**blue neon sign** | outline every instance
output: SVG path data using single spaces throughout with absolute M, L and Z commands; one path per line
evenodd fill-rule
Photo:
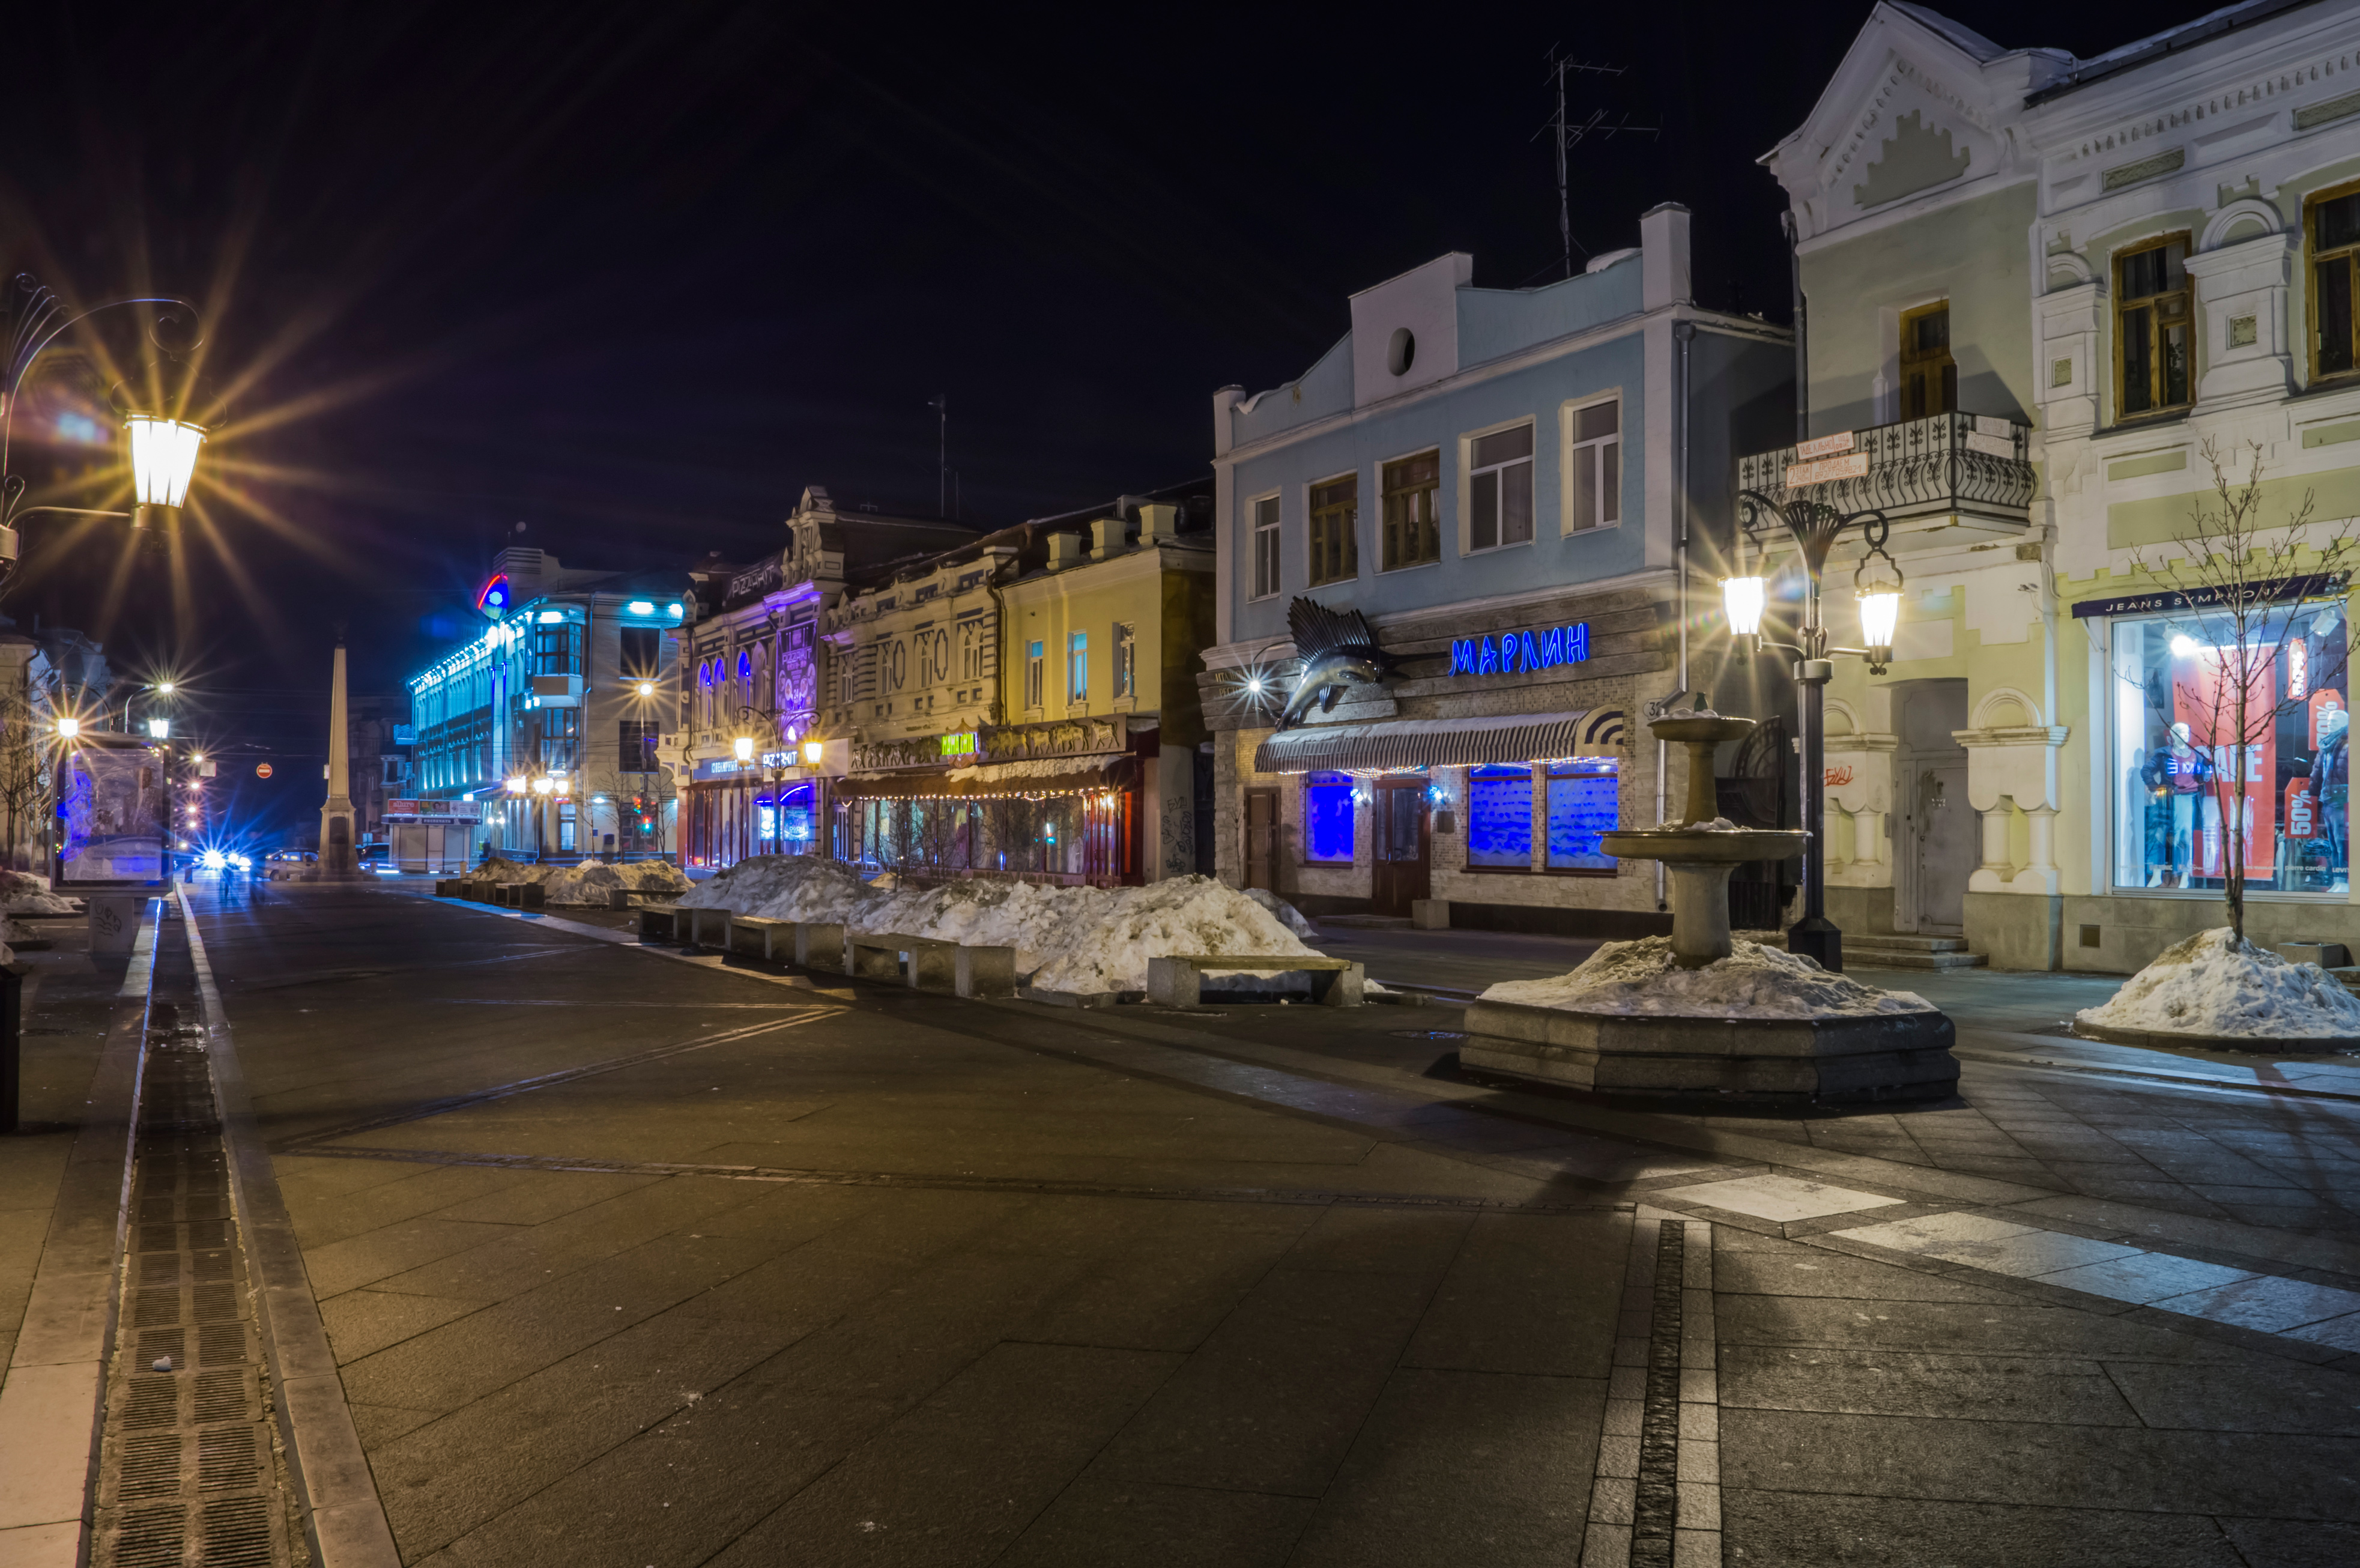
M 1496 640 L 1491 635 L 1452 641 L 1450 672 L 1452 675 L 1530 672 L 1586 661 L 1590 656 L 1590 629 L 1586 621 L 1565 626 L 1501 634 Z

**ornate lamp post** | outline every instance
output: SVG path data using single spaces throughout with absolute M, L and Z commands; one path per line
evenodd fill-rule
M 1742 657 L 1749 660 L 1766 645 L 1795 653 L 1794 676 L 1798 685 L 1802 827 L 1805 833 L 1802 916 L 1788 931 L 1789 951 L 1810 957 L 1831 972 L 1842 970 L 1841 931 L 1826 916 L 1824 903 L 1824 691 L 1834 668 L 1829 653 L 1863 657 L 1873 673 L 1883 674 L 1889 666 L 1903 580 L 1900 569 L 1885 549 L 1891 525 L 1880 510 L 1848 513 L 1799 496 L 1782 504 L 1755 490 L 1741 491 L 1742 522 L 1748 536 L 1767 531 L 1773 518 L 1792 534 L 1805 568 L 1805 589 L 1797 644 L 1765 642 L 1759 632 L 1766 597 L 1766 581 L 1760 576 L 1732 577 L 1723 582 L 1724 607 Z M 1868 548 L 1853 576 L 1865 649 L 1830 648 L 1821 615 L 1822 575 L 1829 557 L 1841 534 L 1857 525 Z
M 124 418 L 133 472 L 135 505 L 130 512 L 53 506 L 19 506 L 27 483 L 21 476 L 5 472 L 10 459 L 14 417 L 23 385 L 47 350 L 68 330 L 103 311 L 131 305 L 169 306 L 148 334 L 161 352 L 177 358 L 159 335 L 164 323 L 184 318 L 191 335 L 184 352 L 198 345 L 196 310 L 187 302 L 169 297 L 139 297 L 111 301 L 73 314 L 49 289 L 27 274 L 16 279 L 21 306 L 0 373 L 0 576 L 13 569 L 18 554 L 17 519 L 41 513 L 127 519 L 135 530 L 144 531 L 170 519 L 184 503 L 207 428 L 180 416 L 184 411 L 149 406 L 147 399 L 127 392 L 127 383 L 118 383 L 110 395 Z

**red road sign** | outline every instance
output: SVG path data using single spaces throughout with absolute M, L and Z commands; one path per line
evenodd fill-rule
M 268 779 L 272 776 L 273 770 L 271 764 L 266 762 L 258 763 L 256 768 L 256 776 L 259 779 Z

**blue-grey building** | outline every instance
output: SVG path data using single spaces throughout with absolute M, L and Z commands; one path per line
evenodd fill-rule
M 1415 901 L 1447 902 L 1456 925 L 1622 935 L 1665 928 L 1653 863 L 1621 865 L 1598 852 L 1598 834 L 1618 822 L 1655 822 L 1667 780 L 1641 724 L 1643 704 L 1712 679 L 1687 631 L 1718 617 L 1718 577 L 1732 529 L 1735 455 L 1791 438 L 1793 358 L 1788 331 L 1693 303 L 1686 208 L 1666 204 L 1643 217 L 1641 247 L 1596 258 L 1582 275 L 1529 290 L 1473 287 L 1471 257 L 1453 252 L 1351 298 L 1349 333 L 1295 382 L 1251 395 L 1234 386 L 1214 395 L 1218 556 L 1217 645 L 1206 652 L 1219 875 L 1281 893 L 1315 912 L 1408 915 Z M 1283 690 L 1294 669 L 1288 609 L 1296 597 L 1366 616 L 1382 648 L 1404 662 L 1384 689 L 1359 688 L 1302 727 L 1274 735 L 1275 707 L 1246 689 Z

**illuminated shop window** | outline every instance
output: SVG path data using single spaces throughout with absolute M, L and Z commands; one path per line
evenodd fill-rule
M 1531 866 L 1533 834 L 1532 806 L 1533 769 L 1527 765 L 1488 765 L 1469 770 L 1467 826 L 1468 864 L 1471 867 L 1500 867 L 1524 870 Z
M 1619 760 L 1612 758 L 1579 758 L 1547 765 L 1547 866 L 1550 870 L 1613 872 L 1616 860 L 1601 852 L 1600 837 L 1619 828 Z
M 1315 863 L 1350 863 L 1354 858 L 1354 781 L 1349 773 L 1316 771 L 1305 775 L 1303 805 L 1303 839 L 1305 861 Z

